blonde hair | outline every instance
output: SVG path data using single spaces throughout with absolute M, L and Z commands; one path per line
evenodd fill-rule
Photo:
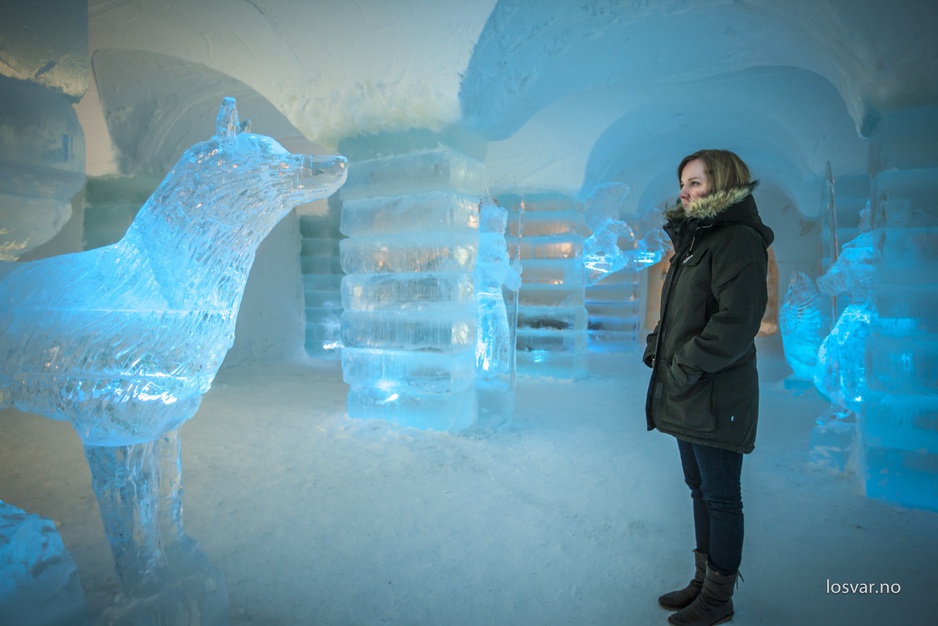
M 712 192 L 726 191 L 745 186 L 751 182 L 751 174 L 746 164 L 733 152 L 720 149 L 705 149 L 696 152 L 683 158 L 677 169 L 677 176 L 680 184 L 682 172 L 688 162 L 698 159 L 703 161 L 707 175 L 712 185 Z

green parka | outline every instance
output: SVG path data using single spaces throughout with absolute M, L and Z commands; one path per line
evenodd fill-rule
M 771 229 L 762 223 L 752 193 L 757 181 L 744 187 L 714 193 L 695 201 L 685 210 L 680 202 L 667 212 L 665 229 L 673 243 L 675 251 L 662 290 L 659 323 L 648 338 L 643 361 L 653 369 L 646 400 L 646 426 L 688 441 L 745 453 L 753 451 L 757 425 L 759 389 L 754 340 L 767 304 L 767 249 L 775 237 Z

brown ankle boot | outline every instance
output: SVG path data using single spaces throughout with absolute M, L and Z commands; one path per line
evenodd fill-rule
M 674 626 L 712 626 L 731 620 L 734 615 L 732 597 L 739 572 L 728 575 L 720 574 L 708 565 L 703 586 L 700 593 L 694 601 L 685 608 L 669 616 L 668 621 Z
M 669 592 L 662 595 L 658 598 L 659 605 L 668 610 L 675 611 L 685 608 L 698 596 L 701 591 L 704 582 L 708 555 L 704 553 L 694 550 L 695 562 L 695 573 L 694 577 L 687 586 L 682 589 Z

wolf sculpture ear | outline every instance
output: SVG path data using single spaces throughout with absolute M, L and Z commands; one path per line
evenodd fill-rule
M 235 99 L 231 97 L 225 97 L 219 110 L 216 127 L 216 137 L 233 140 L 241 129 Z

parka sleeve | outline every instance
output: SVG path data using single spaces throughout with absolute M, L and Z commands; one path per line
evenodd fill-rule
M 717 310 L 709 319 L 701 333 L 682 346 L 674 355 L 673 364 L 681 366 L 685 372 L 699 371 L 713 373 L 732 365 L 748 351 L 760 327 L 767 303 L 767 254 L 760 235 L 753 229 L 742 226 L 734 229 L 723 245 L 713 250 L 711 270 L 711 292 L 717 304 Z

